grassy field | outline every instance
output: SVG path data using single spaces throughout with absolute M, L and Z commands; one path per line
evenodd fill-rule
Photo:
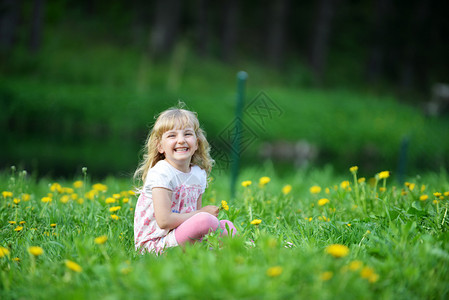
M 257 169 L 248 169 L 242 172 L 236 199 L 229 199 L 229 182 L 227 174 L 215 174 L 203 198 L 206 203 L 220 205 L 226 200 L 229 210 L 220 210 L 220 217 L 232 220 L 237 227 L 239 236 L 234 238 L 220 238 L 218 233 L 211 233 L 206 242 L 187 247 L 170 249 L 160 256 L 135 254 L 133 243 L 133 209 L 137 200 L 131 180 L 110 177 L 99 183 L 91 180 L 89 174 L 82 172 L 72 180 L 35 179 L 21 170 L 4 171 L 0 177 L 0 298 L 5 299 L 108 299 L 133 298 L 172 299 L 409 299 L 447 299 L 449 295 L 449 235 L 448 231 L 449 183 L 446 173 L 415 176 L 403 185 L 397 185 L 388 172 L 380 170 L 377 174 L 365 174 L 363 169 L 353 167 L 343 176 L 337 176 L 331 168 L 304 170 L 284 178 L 268 165 Z

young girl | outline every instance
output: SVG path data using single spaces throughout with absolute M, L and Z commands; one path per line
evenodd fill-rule
M 134 176 L 141 179 L 143 183 L 135 210 L 134 223 L 135 248 L 142 253 L 147 251 L 159 254 L 166 248 L 202 240 L 207 233 L 221 228 L 222 234 L 227 235 L 226 224 L 233 236 L 236 230 L 231 221 L 217 219 L 219 208 L 212 205 L 202 206 L 202 196 L 207 185 L 207 176 L 210 172 L 214 161 L 209 155 L 210 148 L 195 113 L 181 108 L 172 108 L 160 113 L 147 139 L 144 158 Z

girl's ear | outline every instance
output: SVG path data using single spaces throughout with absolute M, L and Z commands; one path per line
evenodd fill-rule
M 157 149 L 159 153 L 163 154 L 164 152 L 161 145 L 160 140 L 157 144 Z

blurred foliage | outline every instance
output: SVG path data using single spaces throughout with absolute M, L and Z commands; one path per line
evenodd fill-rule
M 437 169 L 448 166 L 449 141 L 442 139 L 448 127 L 447 119 L 425 118 L 413 100 L 417 94 L 397 94 L 392 91 L 391 84 L 387 80 L 384 87 L 366 85 L 359 74 L 364 71 L 360 59 L 364 52 L 355 41 L 364 31 L 360 28 L 353 28 L 352 34 L 340 39 L 338 34 L 333 38 L 339 47 L 331 51 L 327 85 L 318 89 L 302 55 L 288 56 L 288 63 L 281 69 L 266 67 L 260 55 L 248 55 L 257 47 L 260 36 L 250 36 L 263 18 L 261 8 L 256 8 L 242 23 L 253 25 L 244 31 L 248 39 L 240 45 L 241 54 L 230 63 L 218 61 L 213 49 L 220 49 L 219 44 L 212 42 L 210 56 L 199 56 L 195 49 L 195 40 L 187 33 L 177 40 L 173 50 L 158 58 L 148 55 L 145 39 L 151 18 L 144 18 L 145 22 L 134 26 L 134 11 L 121 1 L 91 3 L 86 2 L 63 1 L 47 5 L 42 47 L 38 53 L 30 54 L 26 46 L 26 27 L 22 25 L 16 46 L 0 69 L 0 134 L 2 138 L 0 153 L 0 166 L 5 167 L 18 164 L 35 171 L 71 174 L 84 165 L 97 174 L 120 173 L 130 175 L 137 164 L 139 151 L 156 114 L 182 100 L 187 103 L 188 108 L 198 112 L 200 120 L 214 145 L 226 152 L 226 141 L 220 140 L 223 130 L 232 123 L 234 116 L 236 72 L 242 69 L 249 73 L 246 102 L 251 103 L 261 90 L 284 112 L 281 117 L 271 119 L 263 129 L 259 128 L 245 115 L 244 120 L 258 136 L 243 154 L 243 164 L 248 165 L 260 162 L 258 153 L 264 141 L 292 141 L 305 140 L 318 147 L 320 153 L 316 164 L 334 164 L 339 170 L 355 163 L 370 169 L 392 169 L 396 167 L 401 141 L 408 136 L 410 144 L 407 160 L 409 169 Z M 309 18 L 295 20 L 291 30 L 298 34 L 305 32 Z M 191 28 L 194 7 L 185 11 L 183 24 Z M 31 15 L 31 7 L 23 7 L 26 16 Z M 292 171 L 292 164 L 287 162 L 285 167 Z M 353 10 L 367 10 L 361 5 Z M 359 19 L 344 23 L 346 27 Z M 349 15 L 355 13 L 342 10 Z

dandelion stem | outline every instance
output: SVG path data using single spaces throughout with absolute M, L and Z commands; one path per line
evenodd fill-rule
M 366 236 L 367 235 L 364 235 L 359 243 L 358 247 L 359 246 L 360 247 L 362 243 Z
M 359 205 L 360 205 L 360 199 L 359 188 L 358 183 L 357 176 L 356 172 L 353 172 L 353 177 L 355 190 L 356 204 Z M 365 205 L 363 202 L 364 212 L 365 210 Z
M 442 226 L 444 224 L 445 218 L 446 217 L 448 208 L 446 207 L 445 211 L 441 224 Z

